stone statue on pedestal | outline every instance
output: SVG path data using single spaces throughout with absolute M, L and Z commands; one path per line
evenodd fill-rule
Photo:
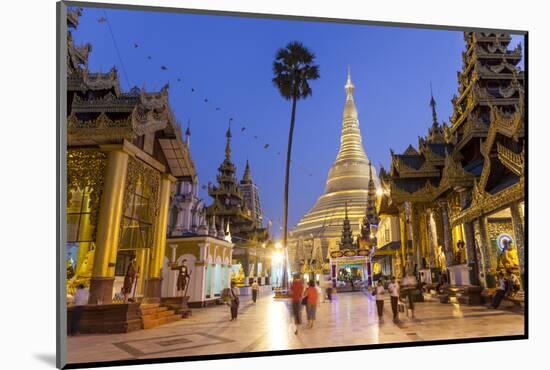
M 191 272 L 186 265 L 186 259 L 182 260 L 182 265 L 172 264 L 171 269 L 174 270 L 178 271 L 177 284 L 176 284 L 178 293 L 179 291 L 183 292 L 184 297 L 186 295 L 189 282 L 190 278 Z

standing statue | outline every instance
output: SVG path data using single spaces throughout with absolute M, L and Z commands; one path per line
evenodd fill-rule
M 191 272 L 186 265 L 186 259 L 183 259 L 182 264 L 178 265 L 174 263 L 171 266 L 171 270 L 173 270 L 178 271 L 177 284 L 176 284 L 178 292 L 182 291 L 183 292 L 183 296 L 186 296 L 187 290 L 189 284 L 190 276 Z
M 464 249 L 465 244 L 464 241 L 460 240 L 457 243 L 457 249 L 455 257 L 455 263 L 459 264 L 463 264 L 465 261 L 465 247 Z
M 133 292 L 135 296 L 135 285 L 137 281 L 138 275 L 138 271 L 136 268 L 137 261 L 135 256 L 133 256 L 128 266 L 124 277 L 124 281 L 122 289 L 122 292 L 124 296 L 124 301 L 126 304 L 129 300 L 129 295 Z
M 442 246 L 439 246 L 438 249 L 438 253 L 437 257 L 439 266 L 442 270 L 446 269 L 446 259 Z

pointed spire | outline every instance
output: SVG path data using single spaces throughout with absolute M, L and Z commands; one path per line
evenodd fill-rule
M 430 105 L 432 109 L 432 126 L 434 127 L 438 127 L 438 124 L 436 110 L 436 103 L 433 94 L 432 85 L 430 81 L 430 90 L 431 94 Z
M 348 217 L 348 211 L 347 202 L 345 202 L 345 218 L 347 221 Z
M 245 169 L 242 180 L 241 179 L 241 184 L 252 183 L 252 179 L 251 172 L 248 159 L 247 158 Z
M 226 145 L 225 152 L 225 156 L 227 160 L 230 160 L 231 154 L 231 148 L 230 144 L 232 135 L 231 134 L 231 123 L 232 119 L 230 119 L 229 122 L 228 129 L 226 133 L 227 142 Z
M 186 136 L 185 142 L 188 147 L 189 147 L 190 143 L 190 138 L 191 134 L 190 127 L 190 120 L 189 118 L 187 128 L 185 132 L 185 138 Z
M 348 202 L 345 202 L 345 217 L 343 221 L 342 230 L 342 236 L 340 244 L 340 248 L 343 249 L 351 249 L 353 245 L 353 238 L 352 231 L 350 223 L 348 216 L 348 208 L 347 206 Z
M 345 88 L 347 95 L 347 100 L 353 100 L 354 85 L 353 84 L 351 78 L 350 66 L 348 64 L 348 70 L 347 81 L 345 87 Z

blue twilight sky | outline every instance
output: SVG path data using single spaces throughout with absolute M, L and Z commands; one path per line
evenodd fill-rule
M 350 64 L 364 146 L 368 156 L 375 166 L 389 167 L 390 157 L 389 148 L 401 153 L 410 143 L 417 146 L 417 136 L 426 134 L 431 121 L 429 102 L 431 81 L 440 121 L 447 121 L 452 111 L 451 99 L 457 90 L 457 73 L 461 68 L 461 54 L 465 45 L 462 32 L 374 26 L 184 14 L 85 8 L 78 29 L 72 33 L 77 44 L 91 42 L 92 50 L 89 60 L 91 71 L 107 71 L 113 66 L 117 66 L 123 88 L 144 87 L 148 91 L 157 90 L 169 82 L 171 107 L 184 127 L 191 120 L 191 147 L 201 186 L 215 181 L 217 169 L 224 156 L 225 134 L 229 118 L 233 118 L 232 157 L 241 179 L 246 159 L 250 161 L 253 177 L 259 188 L 265 220 L 273 220 L 272 233 L 279 237 L 281 233 L 285 155 L 291 107 L 291 103 L 282 99 L 272 83 L 272 63 L 276 50 L 297 39 L 315 53 L 321 76 L 319 80 L 312 82 L 313 96 L 298 103 L 292 160 L 289 211 L 289 226 L 296 224 L 304 213 L 308 211 L 323 191 L 327 174 L 338 152 L 347 68 Z M 211 200 L 202 188 L 199 193 L 209 205 Z M 512 42 L 513 46 L 524 39 L 518 35 Z M 118 48 L 118 54 L 109 29 L 109 24 Z

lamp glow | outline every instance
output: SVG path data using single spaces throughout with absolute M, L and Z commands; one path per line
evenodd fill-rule
M 283 254 L 280 252 L 275 252 L 272 256 L 272 261 L 276 263 L 281 263 L 283 260 Z

